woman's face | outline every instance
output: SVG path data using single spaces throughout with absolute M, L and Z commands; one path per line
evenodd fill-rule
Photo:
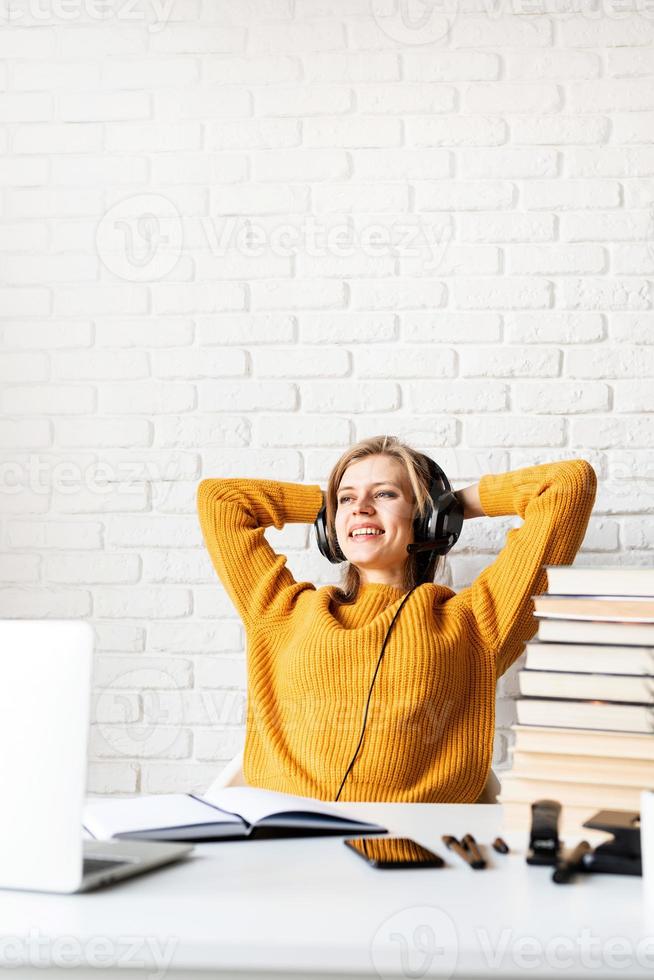
M 374 455 L 354 462 L 345 470 L 338 489 L 335 527 L 339 545 L 347 559 L 358 567 L 363 582 L 378 582 L 401 585 L 403 569 L 408 557 L 407 545 L 413 542 L 413 526 L 414 512 L 413 493 L 403 465 L 397 460 L 381 455 Z M 356 527 L 368 524 L 382 533 L 352 535 Z

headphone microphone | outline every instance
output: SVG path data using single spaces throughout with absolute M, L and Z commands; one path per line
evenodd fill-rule
M 463 523 L 463 506 L 452 490 L 447 476 L 437 463 L 425 454 L 421 454 L 426 462 L 430 475 L 429 497 L 430 501 L 423 517 L 417 516 L 413 522 L 414 542 L 407 546 L 407 553 L 417 553 L 416 564 L 419 581 L 404 597 L 391 623 L 384 640 L 369 690 L 359 742 L 336 795 L 335 802 L 339 799 L 343 787 L 356 759 L 363 741 L 371 695 L 390 634 L 402 608 L 414 590 L 425 581 L 432 554 L 446 555 L 459 538 Z M 327 535 L 326 500 L 316 518 L 314 525 L 318 547 L 322 555 L 335 564 L 347 561 L 338 543 L 332 548 Z

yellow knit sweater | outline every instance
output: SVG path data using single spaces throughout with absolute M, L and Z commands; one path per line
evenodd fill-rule
M 342 800 L 473 803 L 482 791 L 492 761 L 496 680 L 516 660 L 537 628 L 531 597 L 547 589 L 545 565 L 572 563 L 584 537 L 596 494 L 596 474 L 587 460 L 575 459 L 482 476 L 479 485 L 480 503 L 486 516 L 519 515 L 524 524 L 508 532 L 502 552 L 460 593 L 430 582 L 419 586 L 406 602 L 391 633 L 372 694 L 363 744 L 341 795 Z M 289 523 L 313 524 L 322 504 L 321 486 L 260 479 L 205 479 L 199 484 L 197 502 L 202 532 L 214 567 L 244 623 L 247 641 L 248 702 L 243 772 L 250 785 L 333 801 L 357 745 L 370 684 L 386 632 L 405 593 L 399 588 L 377 584 L 364 585 L 354 606 L 340 606 L 332 600 L 334 587 L 296 581 L 286 566 L 286 556 L 276 554 L 264 537 L 264 528 Z

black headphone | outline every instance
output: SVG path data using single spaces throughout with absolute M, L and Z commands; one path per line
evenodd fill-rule
M 430 503 L 423 518 L 417 516 L 413 523 L 414 543 L 407 545 L 407 552 L 426 553 L 418 558 L 418 571 L 421 578 L 425 575 L 433 553 L 444 556 L 456 543 L 460 535 L 463 522 L 463 506 L 453 492 L 446 474 L 430 457 L 422 454 L 427 464 L 431 477 L 429 491 Z M 316 518 L 314 524 L 319 552 L 332 563 L 341 563 L 347 560 L 337 542 L 333 550 L 327 536 L 326 500 Z
M 414 590 L 427 579 L 427 572 L 435 554 L 444 555 L 454 546 L 460 535 L 464 517 L 462 504 L 455 495 L 445 473 L 430 457 L 422 454 L 427 464 L 431 478 L 429 490 L 431 504 L 422 518 L 418 517 L 413 521 L 414 543 L 407 545 L 407 553 L 418 552 L 417 567 L 420 580 L 404 597 L 391 623 L 384 640 L 369 690 L 359 742 L 343 778 L 334 801 L 338 801 L 345 782 L 354 764 L 363 741 L 372 692 L 390 634 L 402 608 Z M 333 551 L 327 537 L 326 504 L 323 493 L 323 505 L 314 522 L 318 547 L 322 555 L 332 563 L 340 563 L 347 560 L 337 542 Z

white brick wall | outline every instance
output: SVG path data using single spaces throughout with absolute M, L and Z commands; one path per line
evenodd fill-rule
M 654 318 L 654 8 L 650 5 L 463 2 L 413 8 L 387 0 L 152 0 L 39 4 L 24 0 L 5 10 L 0 35 L 0 281 L 2 500 L 0 519 L 0 616 L 84 617 L 97 633 L 89 788 L 106 792 L 201 789 L 242 744 L 245 678 L 243 630 L 203 548 L 195 513 L 195 488 L 202 477 L 240 475 L 323 483 L 342 449 L 366 435 L 394 432 L 438 458 L 458 487 L 495 472 L 556 458 L 584 455 L 597 469 L 600 491 L 579 562 L 652 562 L 654 486 Z M 516 520 L 473 523 L 450 559 L 450 584 L 460 589 L 493 559 Z M 298 578 L 334 582 L 335 570 L 319 557 L 308 526 L 267 533 Z M 516 669 L 499 684 L 495 765 L 506 762 Z

